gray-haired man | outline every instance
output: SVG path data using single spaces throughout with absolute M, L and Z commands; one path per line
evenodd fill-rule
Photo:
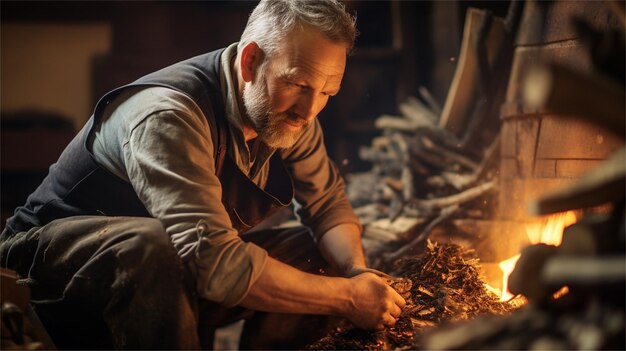
M 355 34 L 354 21 L 335 0 L 323 1 L 263 1 L 256 7 L 238 44 L 175 64 L 108 93 L 97 104 L 93 116 L 52 168 L 47 178 L 8 222 L 0 241 L 1 265 L 17 270 L 32 289 L 33 305 L 60 348 L 197 348 L 210 343 L 212 328 L 242 315 L 241 310 L 299 314 L 343 316 L 365 329 L 378 329 L 393 325 L 405 301 L 378 276 L 367 271 L 360 241 L 360 226 L 345 196 L 343 180 L 326 154 L 317 115 L 338 91 Z M 254 226 L 278 209 L 288 205 L 295 197 L 297 213 L 306 227 L 253 231 Z M 322 267 L 334 274 L 319 274 Z M 270 344 L 246 343 L 242 345 L 265 346 Z M 288 342 L 280 346 L 298 347 Z

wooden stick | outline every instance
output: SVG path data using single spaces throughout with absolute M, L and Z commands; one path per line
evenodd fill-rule
M 495 188 L 495 181 L 489 181 L 467 190 L 460 193 L 445 197 L 430 199 L 412 199 L 410 202 L 419 208 L 426 210 L 431 210 L 435 208 L 442 208 L 457 204 L 458 205 L 473 200 L 487 192 Z
M 471 170 L 475 170 L 478 166 L 477 163 L 470 159 L 455 152 L 449 150 L 436 144 L 431 142 L 425 145 L 428 149 L 441 155 L 448 160 L 452 162 L 456 162 L 461 165 L 462 165 Z
M 451 216 L 457 212 L 459 208 L 459 204 L 456 204 L 443 208 L 439 215 L 430 222 L 422 231 L 419 235 L 415 237 L 412 241 L 393 252 L 383 254 L 384 258 L 389 262 L 392 262 L 405 254 L 410 250 L 425 240 L 433 229 L 438 225 Z
M 626 278 L 626 256 L 609 257 L 553 257 L 547 261 L 541 272 L 541 277 L 546 283 L 555 285 L 566 284 L 570 284 L 591 285 L 596 286 L 603 283 L 608 284 L 620 283 L 622 286 Z
M 500 136 L 497 136 L 488 148 L 485 150 L 483 158 L 477 168 L 470 174 L 460 174 L 457 172 L 442 172 L 441 175 L 447 182 L 457 189 L 461 190 L 476 183 L 480 179 L 484 178 L 486 173 L 491 165 L 498 159 L 499 153 L 498 154 L 500 143 Z
M 427 88 L 423 86 L 419 86 L 418 91 L 420 95 L 426 102 L 428 106 L 433 112 L 437 117 L 437 121 L 442 111 L 442 106 L 430 92 Z
M 418 128 L 422 126 L 427 126 L 431 125 L 427 123 L 421 124 L 413 120 L 398 116 L 386 115 L 382 115 L 376 119 L 374 123 L 375 127 L 379 129 L 388 129 L 409 132 L 414 132 Z
M 423 124 L 426 125 L 436 126 L 435 124 L 438 118 L 438 116 L 420 101 L 414 97 L 409 97 L 407 100 L 399 105 L 399 109 L 402 114 L 409 119 L 421 125 Z

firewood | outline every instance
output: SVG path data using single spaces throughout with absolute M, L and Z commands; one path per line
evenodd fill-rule
M 450 163 L 446 162 L 440 155 L 432 153 L 428 150 L 424 148 L 413 148 L 411 151 L 411 155 L 415 157 L 415 158 L 437 170 L 444 170 L 450 168 Z M 431 169 L 431 173 L 433 172 Z
M 476 180 L 476 176 L 474 173 L 470 174 L 463 174 L 456 172 L 449 172 L 445 171 L 440 173 L 442 174 L 439 176 L 444 183 L 451 185 L 458 190 L 464 189 L 470 184 L 474 183 Z
M 479 60 L 478 53 L 482 51 L 476 48 L 481 44 L 486 50 L 489 68 L 494 68 L 499 54 L 506 46 L 507 33 L 503 19 L 491 16 L 490 12 L 471 8 L 466 13 L 465 23 L 458 64 L 455 71 L 439 122 L 440 126 L 452 131 L 456 135 L 460 137 L 465 131 L 470 119 L 478 117 L 472 113 L 476 101 L 481 99 L 479 88 L 480 73 L 484 73 L 483 67 L 479 67 Z M 488 18 L 493 19 L 485 32 L 481 30 Z
M 416 207 L 421 209 L 428 210 L 447 207 L 453 205 L 459 205 L 475 199 L 495 188 L 495 181 L 490 181 L 464 191 L 460 193 L 445 197 L 430 199 L 413 199 L 409 202 Z
M 625 332 L 623 302 L 616 306 L 599 300 L 593 300 L 588 303 L 564 306 L 556 302 L 542 307 L 535 304 L 529 304 L 507 316 L 483 316 L 467 322 L 452 324 L 426 335 L 421 345 L 428 350 L 461 350 L 470 349 L 493 350 L 602 350 L 623 349 Z
M 552 296 L 556 289 L 550 289 L 541 276 L 541 272 L 546 262 L 553 256 L 557 255 L 557 247 L 551 245 L 541 244 L 529 246 L 522 250 L 521 255 L 513 271 L 509 277 L 509 283 L 508 290 L 514 294 L 522 294 L 530 300 L 541 302 L 545 301 Z
M 403 198 L 402 193 L 393 191 L 393 196 L 390 202 L 389 209 L 389 216 L 390 220 L 394 221 L 396 219 L 404 213 L 404 211 L 406 203 Z
M 437 175 L 428 177 L 426 180 L 426 184 L 431 187 L 436 188 L 440 188 L 445 186 L 450 183 L 443 175 L 443 173 L 447 173 L 442 171 L 442 175 Z
M 442 222 L 450 217 L 458 211 L 459 206 L 455 204 L 450 206 L 443 209 L 439 215 L 435 218 L 423 229 L 421 233 L 408 243 L 404 245 L 395 251 L 390 253 L 385 253 L 383 256 L 386 261 L 391 262 L 401 257 L 407 253 L 412 249 L 421 243 L 426 240 L 432 229 L 438 225 Z
M 430 92 L 426 87 L 422 86 L 421 85 L 418 89 L 419 94 L 423 98 L 427 105 L 433 113 L 437 116 L 437 120 L 438 120 L 440 115 L 441 115 L 442 110 L 442 106 Z
M 386 115 L 382 115 L 376 119 L 374 123 L 375 127 L 379 129 L 388 129 L 400 131 L 410 132 L 414 132 L 418 128 L 422 126 L 427 126 L 430 124 L 421 124 L 418 122 L 399 116 Z
M 482 157 L 481 162 L 475 170 L 474 175 L 477 181 L 485 177 L 486 172 L 495 164 L 499 161 L 500 153 L 500 145 L 501 137 L 499 134 L 484 151 Z
M 435 143 L 427 137 L 423 136 L 421 139 L 423 144 L 429 151 L 434 152 L 438 154 L 448 163 L 457 163 L 465 167 L 470 170 L 476 169 L 478 165 L 472 160 L 458 153 L 449 150 Z
M 396 233 L 390 230 L 375 226 L 370 225 L 363 231 L 363 236 L 367 238 L 376 240 L 384 242 L 389 242 L 394 241 L 399 239 Z
M 371 203 L 371 202 L 359 207 L 354 208 L 354 211 L 362 225 L 366 226 L 372 222 L 381 218 L 386 214 L 388 210 L 386 206 L 378 203 Z
M 432 111 L 417 99 L 414 97 L 410 97 L 404 102 L 399 104 L 399 109 L 402 114 L 406 117 L 414 122 L 418 125 L 426 125 L 435 126 L 438 119 L 438 116 Z
M 480 180 L 485 178 L 487 171 L 498 161 L 500 142 L 500 135 L 494 139 L 491 144 L 484 152 L 480 164 L 476 167 L 472 173 L 466 174 L 455 172 L 442 171 L 440 176 L 449 184 L 456 188 L 458 190 L 462 190 L 474 184 Z
M 626 278 L 626 257 L 622 255 L 613 257 L 553 257 L 547 261 L 541 272 L 541 278 L 547 283 L 556 286 L 563 284 L 572 285 L 585 285 L 599 287 L 603 285 L 623 285 Z
M 410 163 L 410 167 L 413 173 L 417 175 L 427 176 L 431 173 L 428 167 L 425 166 L 421 161 L 416 158 L 411 158 Z
M 395 133 L 389 137 L 392 148 L 397 154 L 398 158 L 402 165 L 402 169 L 400 179 L 400 181 L 403 186 L 401 190 L 402 202 L 405 202 L 412 198 L 414 193 L 413 178 L 412 168 L 410 163 L 409 146 L 402 135 Z
M 359 157 L 363 160 L 369 161 L 374 163 L 391 162 L 395 162 L 394 156 L 387 151 L 378 149 L 379 148 L 361 146 L 359 149 Z

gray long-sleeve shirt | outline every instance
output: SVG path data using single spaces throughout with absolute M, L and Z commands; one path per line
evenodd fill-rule
M 110 103 L 95 131 L 89 146 L 99 164 L 119 177 L 131 183 L 150 214 L 161 221 L 183 260 L 196 278 L 198 296 L 230 306 L 238 304 L 245 296 L 262 271 L 267 258 L 266 250 L 241 240 L 221 202 L 221 184 L 215 173 L 214 148 L 209 121 L 194 101 L 182 93 L 162 87 L 130 89 Z M 222 55 L 220 75 L 223 89 L 222 93 L 230 137 L 228 152 L 240 169 L 260 187 L 264 188 L 269 172 L 269 157 L 275 152 L 279 152 L 294 182 L 297 212 L 303 224 L 308 225 L 317 239 L 334 226 L 345 223 L 359 224 L 345 195 L 344 184 L 336 167 L 327 156 L 320 124 L 316 120 L 292 148 L 275 150 L 262 143 L 250 150 L 244 138 L 242 117 L 237 103 L 238 85 L 232 73 L 231 62 L 236 53 L 236 43 L 226 49 Z M 197 224 L 205 222 L 209 234 L 199 241 Z

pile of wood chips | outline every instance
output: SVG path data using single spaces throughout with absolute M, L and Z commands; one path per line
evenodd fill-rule
M 314 343 L 307 346 L 306 349 L 343 350 L 419 349 L 423 332 L 444 322 L 471 319 L 482 314 L 509 314 L 515 307 L 506 302 L 500 302 L 497 296 L 487 290 L 481 278 L 477 259 L 473 255 L 473 251 L 464 249 L 458 245 L 450 244 L 443 245 L 428 241 L 424 252 L 417 256 L 399 259 L 396 263 L 396 268 L 390 273 L 394 276 L 402 278 L 389 283 L 405 298 L 407 304 L 395 326 L 378 332 L 370 332 L 359 329 L 347 322 L 343 323 L 331 333 Z

